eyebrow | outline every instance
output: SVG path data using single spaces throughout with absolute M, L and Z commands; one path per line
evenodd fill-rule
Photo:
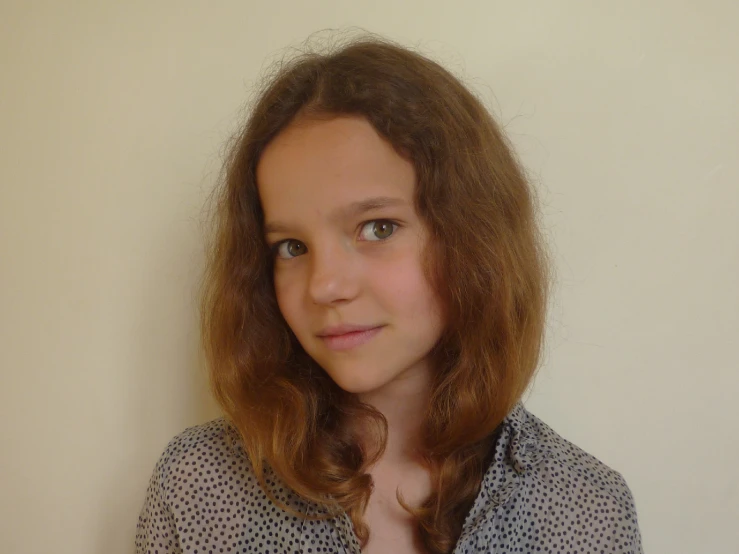
M 355 218 L 365 213 L 389 207 L 395 207 L 404 206 L 408 203 L 403 199 L 383 196 L 378 197 L 373 197 L 351 203 L 345 207 L 337 209 L 336 213 L 332 215 L 332 218 Z M 265 236 L 271 233 L 286 233 L 291 231 L 290 227 L 280 222 L 267 222 L 264 227 Z

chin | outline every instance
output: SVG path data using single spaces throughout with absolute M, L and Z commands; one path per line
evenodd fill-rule
M 346 392 L 352 394 L 368 394 L 381 388 L 386 383 L 370 383 L 358 380 L 334 379 L 332 378 L 337 385 Z
M 350 370 L 343 368 L 341 369 L 327 372 L 333 381 L 343 390 L 351 394 L 367 394 L 378 390 L 387 385 L 387 381 L 381 380 L 362 378 L 362 376 L 367 376 L 366 372 L 357 372 L 358 375 L 349 375 L 345 374 Z

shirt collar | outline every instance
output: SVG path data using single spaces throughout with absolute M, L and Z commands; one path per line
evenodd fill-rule
M 521 402 L 518 402 L 501 423 L 499 436 L 494 447 L 494 455 L 482 479 L 480 490 L 465 520 L 460 538 L 460 542 L 473 533 L 495 513 L 495 509 L 506 502 L 519 486 L 521 477 L 539 465 L 546 454 L 538 438 L 536 424 Z M 332 546 L 338 552 L 349 554 L 359 554 L 359 547 L 348 515 L 342 513 L 337 518 L 316 521 L 304 520 L 301 531 L 301 549 L 315 546 L 305 539 L 321 529 L 323 533 L 331 535 Z M 299 511 L 307 510 L 312 515 L 324 512 L 321 508 L 314 506 L 306 506 L 305 502 L 292 498 L 300 504 Z
M 521 402 L 518 402 L 501 424 L 499 436 L 495 444 L 493 458 L 484 475 L 479 492 L 464 522 L 461 539 L 474 532 L 477 528 L 491 517 L 497 507 L 505 503 L 520 485 L 521 477 L 539 464 L 544 456 L 544 452 L 537 438 L 535 423 Z

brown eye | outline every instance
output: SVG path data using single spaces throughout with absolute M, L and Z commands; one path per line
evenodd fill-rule
M 289 259 L 305 254 L 306 248 L 304 244 L 295 240 L 287 240 L 278 244 L 275 249 L 277 256 L 284 259 Z
M 384 240 L 390 237 L 398 226 L 389 220 L 376 220 L 368 222 L 362 226 L 362 230 L 360 234 L 363 240 L 372 241 Z

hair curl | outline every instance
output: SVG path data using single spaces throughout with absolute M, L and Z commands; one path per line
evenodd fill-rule
M 406 507 L 415 517 L 421 542 L 432 553 L 450 553 L 460 534 L 466 513 L 477 495 L 499 425 L 525 391 L 537 367 L 542 348 L 549 283 L 548 258 L 537 222 L 534 193 L 500 128 L 479 100 L 448 71 L 423 55 L 376 35 L 364 35 L 328 52 L 307 51 L 277 66 L 265 83 L 227 159 L 221 186 L 215 189 L 214 233 L 205 275 L 201 319 L 203 343 L 214 395 L 239 434 L 261 485 L 272 497 L 263 472 L 268 466 L 301 497 L 348 513 L 361 544 L 366 544 L 370 532 L 362 517 L 372 490 L 372 480 L 365 470 L 382 455 L 388 429 L 383 415 L 340 389 L 300 346 L 279 311 L 274 292 L 271 256 L 262 232 L 263 218 L 257 189 L 256 168 L 265 146 L 297 116 L 328 117 L 344 114 L 364 116 L 398 152 L 412 161 L 416 171 L 415 207 L 430 231 L 425 271 L 445 310 L 446 329 L 431 355 L 437 369 L 423 434 L 424 456 L 432 475 L 433 491 L 419 508 Z M 364 450 L 350 422 L 362 420 L 375 430 L 375 451 Z

